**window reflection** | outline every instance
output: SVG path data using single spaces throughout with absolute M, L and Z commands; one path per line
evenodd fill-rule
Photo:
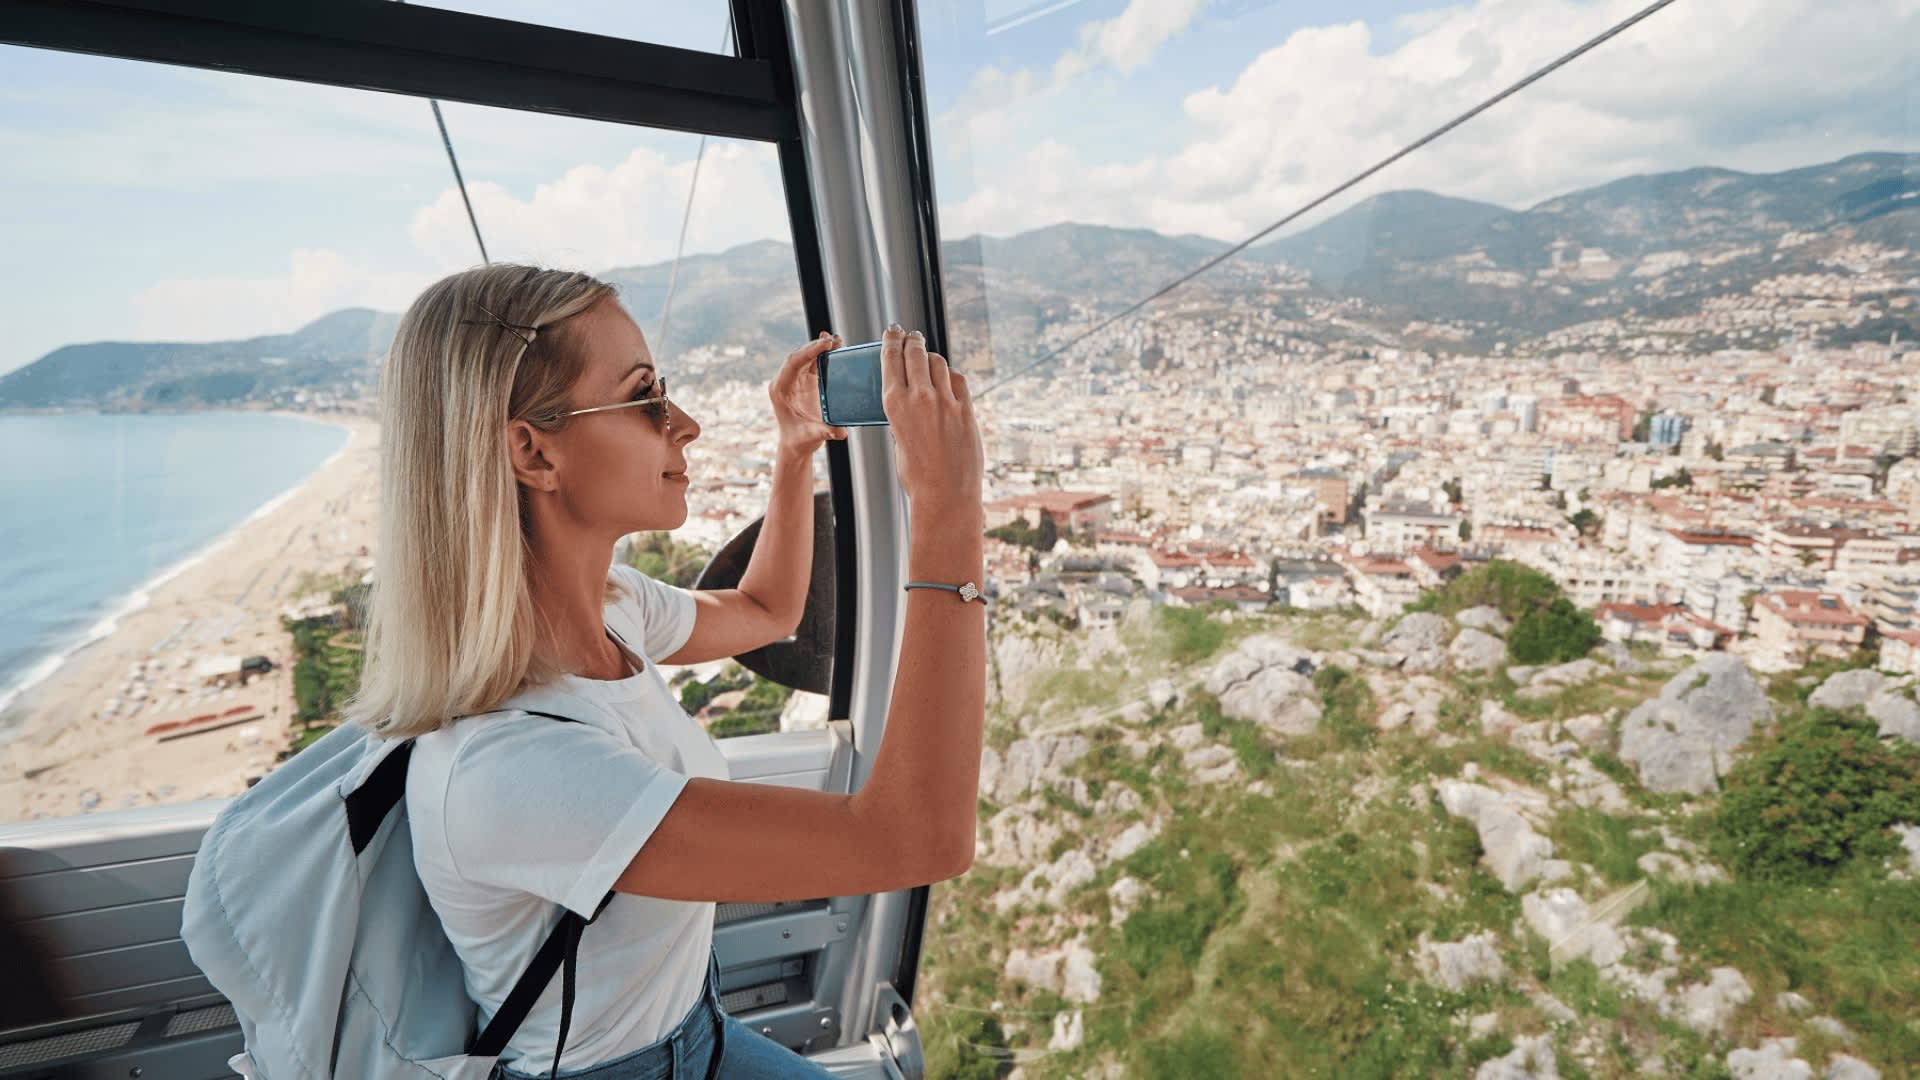
M 951 1006 L 926 1022 L 936 1070 L 1015 1059 L 1028 1068 L 1261 1074 L 1276 1060 L 1418 1073 L 1557 1060 L 1595 1073 L 1801 1057 L 1810 1071 L 1844 1067 L 1812 1018 L 1863 991 L 1855 974 L 1724 946 L 1790 926 L 1811 935 L 1873 908 L 1898 831 L 1858 818 L 1845 855 L 1739 847 L 1807 805 L 1749 795 L 1789 754 L 1852 739 L 1874 763 L 1812 785 L 1824 797 L 1917 752 L 1879 693 L 1913 672 L 1914 523 L 1920 515 L 1920 406 L 1910 392 L 1917 296 L 1913 66 L 1883 35 L 1917 29 L 1910 15 L 1789 3 L 1737 20 L 1676 4 L 1145 310 L 1075 342 L 1115 314 L 1630 14 L 1598 6 L 958 4 L 922 6 L 954 355 L 984 380 L 996 661 L 976 879 L 937 899 L 926 983 Z M 1637 1027 L 1712 993 L 1746 1003 L 1659 1035 Z M 1903 1056 L 1897 1041 L 1858 1039 L 1845 1052 L 1879 1066 Z M 1495 819 L 1520 829 L 1540 863 L 1514 864 Z M 1110 1010 L 1176 1018 L 1121 1039 Z M 1803 705 L 1816 692 L 1852 725 L 1837 736 Z M 1549 1015 L 1570 1015 L 1591 1040 L 1540 1036 Z M 1697 741 L 1720 720 L 1746 726 L 1717 751 Z M 1769 1046 L 1737 1026 L 1752 1020 L 1799 1041 Z M 1610 931 L 1610 901 L 1649 903 Z M 1551 1010 L 1517 1024 L 1492 1000 Z M 1681 836 L 1662 813 L 1681 804 L 1696 827 Z M 1228 969 L 1239 998 L 1199 989 Z M 1724 692 L 1748 703 L 1704 720 Z

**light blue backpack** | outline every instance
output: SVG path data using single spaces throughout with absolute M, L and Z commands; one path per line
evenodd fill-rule
M 481 1080 L 492 1073 L 497 1057 L 559 968 L 565 967 L 556 1072 L 573 1005 L 575 956 L 586 920 L 569 910 L 563 916 L 485 1031 L 476 1033 L 478 1008 L 466 993 L 461 964 L 416 874 L 404 797 L 412 740 L 372 740 L 360 727 L 343 724 L 275 769 L 220 813 L 202 841 L 186 889 L 180 933 L 194 962 L 235 1008 L 247 1047 L 228 1064 L 244 1076 L 272 1080 L 329 1077 L 375 1080 Z

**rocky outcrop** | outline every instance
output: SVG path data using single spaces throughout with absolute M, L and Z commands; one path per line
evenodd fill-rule
M 1488 604 L 1460 610 L 1454 617 L 1454 621 L 1460 626 L 1503 637 L 1511 630 L 1511 622 L 1495 607 Z
M 1739 658 L 1718 654 L 1705 656 L 1664 685 L 1659 698 L 1643 702 L 1629 714 L 1622 726 L 1619 757 L 1635 768 L 1644 786 L 1653 791 L 1699 793 L 1717 790 L 1720 776 L 1731 768 L 1735 751 L 1757 728 L 1773 719 L 1773 707 L 1759 683 Z
M 1089 801 L 1084 781 L 1065 776 L 1065 770 L 1089 752 L 1092 744 L 1085 736 L 1071 734 L 1017 739 L 1008 746 L 1004 755 L 987 746 L 982 752 L 979 790 L 982 798 L 1004 806 L 1046 788 L 1060 790 L 1083 802 Z
M 1063 945 L 1043 950 L 1013 949 L 1009 954 L 1004 969 L 1006 977 L 1024 982 L 1030 986 L 1059 994 L 1071 1002 L 1084 1004 L 1097 1001 L 1101 990 L 1101 979 L 1095 967 L 1095 957 L 1084 937 L 1077 937 Z
M 1811 1080 L 1815 1072 L 1811 1064 L 1794 1056 L 1797 1050 L 1797 1040 L 1791 1037 L 1766 1039 L 1758 1049 L 1736 1049 L 1730 1052 L 1726 1059 L 1727 1068 L 1735 1080 Z
M 1437 792 L 1447 812 L 1471 822 L 1479 833 L 1485 865 L 1510 892 L 1518 893 L 1537 880 L 1556 880 L 1571 873 L 1570 864 L 1554 858 L 1553 842 L 1535 832 L 1532 822 L 1520 812 L 1519 804 L 1506 794 L 1479 784 L 1452 779 L 1440 782 Z
M 1506 643 L 1496 636 L 1476 629 L 1468 628 L 1461 631 L 1448 648 L 1448 656 L 1455 668 L 1460 670 L 1481 671 L 1491 670 L 1504 662 L 1507 657 Z
M 1444 665 L 1447 656 L 1445 647 L 1453 626 L 1445 617 L 1429 612 L 1418 612 L 1404 616 L 1378 643 L 1379 651 L 1391 659 L 1388 664 L 1409 672 L 1433 671 Z
M 1244 640 L 1234 651 L 1217 662 L 1205 681 L 1205 689 L 1218 699 L 1223 716 L 1251 722 L 1279 736 L 1300 736 L 1317 730 L 1322 712 L 1319 696 L 1309 676 L 1318 666 L 1313 654 L 1266 634 Z
M 1753 998 L 1751 986 L 1738 970 L 1730 967 L 1712 968 L 1708 982 L 1687 986 L 1668 1007 L 1662 1010 L 1692 1028 L 1703 1033 L 1723 1033 L 1735 1010 Z
M 1529 894 L 1522 899 L 1522 918 L 1549 946 L 1549 961 L 1556 965 L 1582 958 L 1590 959 L 1596 966 L 1603 969 L 1620 961 L 1627 954 L 1626 942 L 1614 926 L 1599 918 L 1572 889 L 1555 888 Z
M 1428 980 L 1450 991 L 1462 991 L 1474 982 L 1500 980 L 1506 978 L 1506 969 L 1498 951 L 1498 937 L 1491 931 L 1485 931 L 1454 942 L 1432 942 L 1422 933 L 1415 952 L 1415 965 Z
M 1506 1055 L 1483 1062 L 1474 1073 L 1475 1080 L 1558 1080 L 1559 1075 L 1551 1035 L 1515 1038 L 1513 1050 Z
M 1877 723 L 1881 738 L 1898 737 L 1920 745 L 1920 703 L 1915 700 L 1915 678 L 1911 676 L 1897 678 L 1869 669 L 1855 669 L 1836 673 L 1828 677 L 1807 699 L 1810 706 L 1839 710 L 1860 707 Z

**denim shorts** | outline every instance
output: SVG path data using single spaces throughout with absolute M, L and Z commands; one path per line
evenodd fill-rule
M 671 1033 L 656 1042 L 612 1060 L 581 1069 L 559 1071 L 558 1077 L 580 1080 L 826 1080 L 832 1080 L 832 1073 L 726 1015 L 719 1006 L 717 957 L 710 957 L 709 970 L 701 997 Z M 551 1073 L 525 1074 L 497 1064 L 494 1076 L 514 1080 L 541 1080 Z

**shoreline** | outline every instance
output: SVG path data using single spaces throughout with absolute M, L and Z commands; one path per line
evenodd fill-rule
M 292 644 L 278 613 L 301 599 L 294 591 L 315 578 L 362 573 L 371 565 L 378 497 L 378 423 L 354 415 L 275 412 L 271 414 L 343 427 L 347 441 L 298 481 L 192 552 L 127 593 L 75 643 L 32 665 L 0 702 L 0 822 L 237 794 L 284 749 L 296 708 L 292 684 Z M 197 684 L 191 669 L 211 656 L 266 655 L 276 668 L 225 689 Z M 256 712 L 246 723 L 162 743 L 146 732 L 151 725 L 244 706 Z
M 230 544 L 241 530 L 291 500 L 317 476 L 337 462 L 353 444 L 354 423 L 315 415 L 280 411 L 268 411 L 263 414 L 318 422 L 344 429 L 348 436 L 342 447 L 321 461 L 290 487 L 249 512 L 247 516 L 127 592 L 69 645 L 63 645 L 31 664 L 19 679 L 0 689 L 0 748 L 4 748 L 22 725 L 9 717 L 16 706 L 36 687 L 87 650 L 112 637 L 122 620 L 150 605 L 152 593 Z

